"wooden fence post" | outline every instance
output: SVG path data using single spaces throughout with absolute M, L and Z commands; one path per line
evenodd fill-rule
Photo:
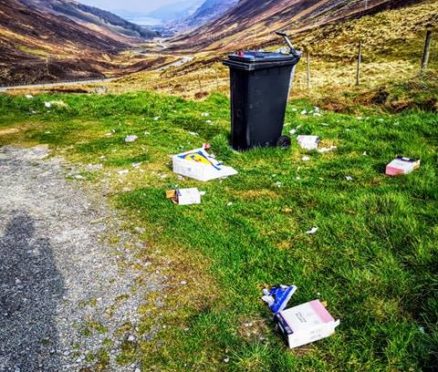
M 356 72 L 356 84 L 354 85 L 359 86 L 360 84 L 360 71 L 362 59 L 362 43 L 363 42 L 359 41 L 358 50 L 358 54 Z
M 307 89 L 310 90 L 311 85 L 310 78 L 311 80 L 310 69 L 310 53 L 307 49 L 306 58 L 306 75 L 307 85 Z
M 430 54 L 430 49 L 432 37 L 432 32 L 431 30 L 427 30 L 426 35 L 424 48 L 421 63 L 421 72 L 424 72 L 427 68 L 428 63 Z

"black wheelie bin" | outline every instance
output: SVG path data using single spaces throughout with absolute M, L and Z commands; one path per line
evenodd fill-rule
M 278 34 L 285 37 L 290 49 L 289 54 L 254 51 L 247 51 L 231 54 L 223 63 L 230 68 L 231 112 L 231 146 L 237 150 L 245 150 L 257 147 L 269 147 L 276 146 L 287 147 L 291 145 L 289 137 L 282 136 L 286 106 L 295 67 L 300 59 L 301 54 L 295 50 L 285 34 Z

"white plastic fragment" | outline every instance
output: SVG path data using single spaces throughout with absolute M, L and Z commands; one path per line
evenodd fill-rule
M 298 143 L 301 148 L 308 150 L 316 150 L 318 147 L 320 140 L 321 139 L 317 136 L 311 135 L 299 135 L 297 138 Z
M 353 177 L 349 176 L 347 176 L 345 177 L 347 181 L 352 181 L 353 179 Z
M 317 150 L 318 152 L 319 153 L 324 154 L 322 153 L 327 153 L 333 151 L 337 149 L 337 146 L 329 146 L 331 147 L 327 147 L 321 148 Z
M 317 234 L 315 233 L 320 229 L 317 227 L 313 227 L 313 228 L 307 231 L 306 230 L 306 234 L 311 235 Z
M 125 142 L 128 143 L 132 143 L 136 141 L 137 141 L 138 137 L 139 136 L 133 135 L 129 135 L 125 138 Z
M 306 155 L 307 156 L 303 156 L 302 159 L 302 161 L 309 161 L 311 158 L 310 157 Z
M 25 98 L 29 99 L 33 99 L 33 96 L 31 94 L 27 94 L 26 93 Z

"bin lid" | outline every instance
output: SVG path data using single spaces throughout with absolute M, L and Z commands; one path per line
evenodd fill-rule
M 229 59 L 231 60 L 250 63 L 265 62 L 271 62 L 290 61 L 294 60 L 296 57 L 290 54 L 286 54 L 271 52 L 249 51 L 245 51 L 243 52 L 230 54 Z
M 295 66 L 299 61 L 302 54 L 298 52 L 293 54 L 285 54 L 269 52 L 249 51 L 244 51 L 246 52 L 234 53 L 229 55 L 227 60 L 223 61 L 223 64 L 233 69 L 248 71 L 252 71 L 280 67 Z

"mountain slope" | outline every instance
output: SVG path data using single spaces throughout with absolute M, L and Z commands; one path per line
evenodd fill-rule
M 366 1 L 356 0 L 275 0 L 268 1 L 255 0 L 240 0 L 238 4 L 218 19 L 212 21 L 188 34 L 174 38 L 176 48 L 191 48 L 217 50 L 232 50 L 267 44 L 273 39 L 273 32 L 277 30 L 286 30 L 291 33 L 297 33 L 329 23 L 370 13 L 375 12 L 386 7 L 394 7 L 413 2 L 408 0 L 370 0 Z
M 195 13 L 186 19 L 183 23 L 185 27 L 190 28 L 198 27 L 210 21 L 218 18 L 238 3 L 238 0 L 206 0 L 196 11 Z
M 104 62 L 106 54 L 114 54 L 127 47 L 127 43 L 116 40 L 104 34 L 89 29 L 65 17 L 39 11 L 29 7 L 17 0 L 1 0 L 0 5 L 0 83 L 14 82 L 27 83 L 38 81 L 51 81 L 61 79 L 72 79 L 84 77 L 104 77 L 99 70 L 99 61 Z
M 21 0 L 24 4 L 37 10 L 67 17 L 76 22 L 93 30 L 107 35 L 114 39 L 125 42 L 134 42 L 143 39 L 149 39 L 157 36 L 157 33 L 151 31 L 145 27 L 129 22 L 122 18 L 110 12 L 94 7 L 86 5 L 70 0 Z

